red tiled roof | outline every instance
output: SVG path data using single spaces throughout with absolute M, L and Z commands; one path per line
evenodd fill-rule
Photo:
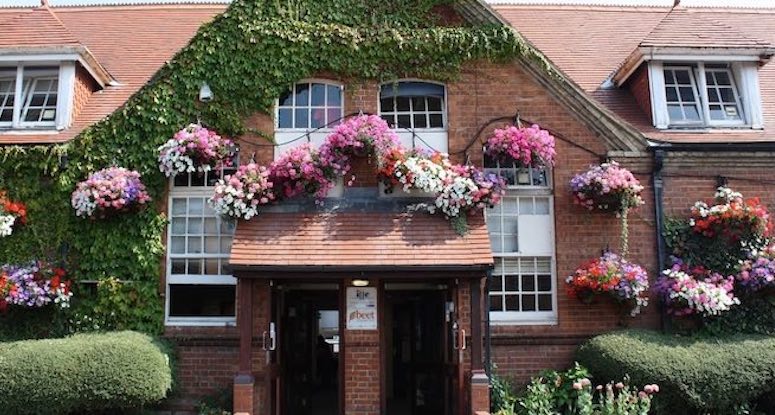
M 17 15 L 0 22 L 0 48 L 17 47 L 23 47 L 80 46 L 81 44 L 54 14 L 48 7 L 43 7 L 20 11 Z
M 667 15 L 640 44 L 640 46 L 648 46 L 663 47 L 667 46 L 713 48 L 747 48 L 772 47 L 772 43 L 748 36 L 729 25 L 697 13 L 693 13 L 683 8 L 676 8 Z
M 49 13 L 59 20 L 72 40 L 85 46 L 118 83 L 92 95 L 71 127 L 64 131 L 54 134 L 0 134 L 0 144 L 60 143 L 70 140 L 85 128 L 112 113 L 147 82 L 163 64 L 188 43 L 200 26 L 225 10 L 226 5 L 143 5 L 139 6 L 107 6 L 71 7 L 44 9 L 0 9 L 0 25 L 7 25 L 19 19 L 30 19 L 32 14 Z M 4 28 L 0 34 L 0 47 L 3 47 L 5 32 Z M 57 30 L 59 40 L 66 39 L 63 32 Z M 54 23 L 47 19 L 52 28 Z
M 305 267 L 372 266 L 486 266 L 494 263 L 487 230 L 482 216 L 469 218 L 469 232 L 464 236 L 458 235 L 444 218 L 425 214 L 344 212 L 340 213 L 264 213 L 250 221 L 240 221 L 232 245 L 230 265 L 242 267 L 293 266 Z
M 693 8 L 672 12 L 670 8 L 653 7 L 524 5 L 494 5 L 495 10 L 551 60 L 574 82 L 598 101 L 638 129 L 647 137 L 654 140 L 672 142 L 752 142 L 775 141 L 775 61 L 764 65 L 759 71 L 765 130 L 728 129 L 703 132 L 681 132 L 657 130 L 652 126 L 650 116 L 639 107 L 631 93 L 625 88 L 604 88 L 604 84 L 643 42 L 652 42 L 643 45 L 671 44 L 675 46 L 707 46 L 762 47 L 775 44 L 775 9 L 725 9 Z

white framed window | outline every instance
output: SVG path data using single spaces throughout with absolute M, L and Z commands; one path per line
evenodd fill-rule
M 277 108 L 276 126 L 277 130 L 306 130 L 322 128 L 329 128 L 335 125 L 343 115 L 343 88 L 341 84 L 325 81 L 304 81 L 296 84 L 279 98 Z
M 400 138 L 403 145 L 408 148 L 421 148 L 432 151 L 447 153 L 448 149 L 446 87 L 442 84 L 416 80 L 399 80 L 381 85 L 379 93 L 379 114 L 389 125 L 395 129 Z
M 236 224 L 221 218 L 209 205 L 207 201 L 212 195 L 214 182 L 221 176 L 230 172 L 210 172 L 178 175 L 173 181 L 169 196 L 169 223 L 167 231 L 167 266 L 166 325 L 217 325 L 234 324 L 236 320 L 236 279 L 226 271 Z
M 276 105 L 275 128 L 275 141 L 277 145 L 274 152 L 275 159 L 289 149 L 310 141 L 316 148 L 321 145 L 334 126 L 338 125 L 339 121 L 344 115 L 344 101 L 343 86 L 332 81 L 322 80 L 305 80 L 294 85 L 279 98 Z
M 63 62 L 55 65 L 48 65 L 41 63 L 29 64 L 19 63 L 14 66 L 0 67 L 0 128 L 19 129 L 31 128 L 52 129 L 59 129 L 67 127 L 70 121 L 70 115 L 75 74 L 75 62 Z
M 499 174 L 505 178 L 509 186 L 501 204 L 485 211 L 487 225 L 495 262 L 495 268 L 489 284 L 490 306 L 490 319 L 493 324 L 557 324 L 557 281 L 555 269 L 554 209 L 551 177 L 546 169 L 521 169 L 510 161 L 485 160 L 485 172 Z
M 754 62 L 684 62 L 678 63 L 650 62 L 649 67 L 654 125 L 658 128 L 706 128 L 710 127 L 743 128 L 762 128 L 761 101 L 759 89 L 757 69 Z

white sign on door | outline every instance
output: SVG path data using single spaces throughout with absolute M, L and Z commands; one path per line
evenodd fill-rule
M 347 305 L 347 315 L 346 328 L 349 330 L 377 330 L 377 291 L 376 287 L 347 287 L 346 293 Z

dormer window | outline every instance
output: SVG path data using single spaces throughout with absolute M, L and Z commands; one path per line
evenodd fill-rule
M 732 128 L 762 128 L 761 103 L 756 62 L 659 62 L 653 61 L 648 63 L 652 110 L 655 127 L 662 129 Z
M 700 63 L 696 65 L 672 65 L 666 64 L 663 71 L 664 75 L 666 102 L 670 125 L 711 125 L 741 126 L 745 124 L 744 110 L 733 72 L 727 64 L 706 64 Z
M 75 62 L 64 62 L 58 65 L 18 64 L 13 67 L 0 67 L 0 128 L 11 129 L 61 129 L 66 127 L 70 120 L 70 104 L 75 73 Z

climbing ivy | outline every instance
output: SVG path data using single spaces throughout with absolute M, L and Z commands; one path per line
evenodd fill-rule
M 275 99 L 297 80 L 331 72 L 343 78 L 385 80 L 414 77 L 443 81 L 455 78 L 465 62 L 475 60 L 504 61 L 512 59 L 535 60 L 548 67 L 542 57 L 509 28 L 497 25 L 468 25 L 440 26 L 444 13 L 438 12 L 453 0 L 236 0 L 220 15 L 201 27 L 189 44 L 159 70 L 151 80 L 110 116 L 82 131 L 74 140 L 62 145 L 25 147 L 17 146 L 0 147 L 0 188 L 7 189 L 10 197 L 29 204 L 29 226 L 0 241 L 0 263 L 20 262 L 43 258 L 66 264 L 75 280 L 101 281 L 115 277 L 136 288 L 110 291 L 113 302 L 118 294 L 136 298 L 158 288 L 163 251 L 162 236 L 167 219 L 158 207 L 100 222 L 76 218 L 68 203 L 75 184 L 94 171 L 114 164 L 140 171 L 150 194 L 158 203 L 163 202 L 167 181 L 158 170 L 157 148 L 183 126 L 198 119 L 223 134 L 235 137 L 246 131 L 242 121 L 249 113 L 270 113 Z M 158 314 L 156 323 L 149 324 L 146 317 L 128 316 L 116 325 L 153 332 L 162 328 L 161 298 L 145 303 L 141 306 Z M 210 84 L 216 98 L 205 105 L 195 100 L 202 81 Z M 98 299 L 87 298 L 76 313 L 87 313 L 92 305 L 106 303 Z M 143 321 L 135 327 L 125 321 Z

